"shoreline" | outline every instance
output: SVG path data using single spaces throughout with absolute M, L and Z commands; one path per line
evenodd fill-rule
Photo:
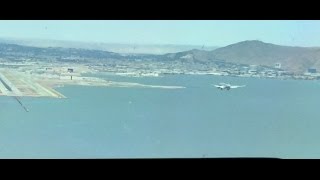
M 56 89 L 58 88 L 68 86 L 75 86 L 98 87 L 109 87 L 132 88 L 147 88 L 170 89 L 183 89 L 187 87 L 179 86 L 169 86 L 153 85 L 143 84 L 131 82 L 126 82 L 108 81 L 101 79 L 97 79 L 93 78 L 93 79 L 86 77 L 81 77 L 85 79 L 79 80 L 67 81 L 63 80 L 43 79 L 30 79 L 28 82 L 34 86 L 36 85 L 36 90 L 40 91 L 36 93 L 32 94 L 21 93 L 21 94 L 8 93 L 4 94 L 5 93 L 0 93 L 0 96 L 4 96 L 13 97 L 17 96 L 22 97 L 34 97 L 38 98 L 38 97 L 61 98 L 68 98 L 65 96 Z M 15 87 L 15 84 L 11 85 Z M 39 93 L 41 91 L 43 92 Z

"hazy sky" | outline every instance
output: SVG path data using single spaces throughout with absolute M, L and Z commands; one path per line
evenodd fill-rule
M 196 20 L 186 21 L 161 21 L 157 20 L 139 21 L 85 21 L 54 21 L 0 21 L 0 37 L 23 38 L 51 39 L 60 40 L 67 40 L 93 42 L 141 44 L 183 44 L 194 45 L 223 46 L 245 40 L 259 40 L 276 44 L 298 46 L 320 46 L 320 21 L 226 21 L 200 21 Z

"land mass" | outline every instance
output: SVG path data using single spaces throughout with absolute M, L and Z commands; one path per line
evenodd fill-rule
M 76 48 L 50 47 L 46 48 L 42 47 L 35 47 L 4 43 L 0 43 L 0 95 L 15 96 L 38 96 L 65 97 L 53 89 L 55 86 L 72 85 L 106 86 L 117 87 L 134 87 L 178 89 L 183 87 L 173 85 L 169 86 L 147 85 L 129 82 L 114 82 L 99 78 L 87 77 L 86 74 L 109 73 L 116 75 L 142 77 L 148 76 L 159 77 L 171 74 L 214 75 L 219 75 L 245 77 L 293 79 L 320 79 L 320 75 L 316 71 L 320 66 L 320 48 L 314 47 L 293 47 L 276 45 L 255 40 L 253 41 L 244 41 L 210 51 L 206 51 L 201 49 L 196 49 L 175 53 L 169 53 L 161 55 L 147 54 L 124 54 L 100 50 Z

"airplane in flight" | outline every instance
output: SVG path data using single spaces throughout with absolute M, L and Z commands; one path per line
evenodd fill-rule
M 221 90 L 227 90 L 234 89 L 242 87 L 245 87 L 245 85 L 237 86 L 239 85 L 232 85 L 225 83 L 219 83 L 218 85 L 214 85 L 215 87 Z

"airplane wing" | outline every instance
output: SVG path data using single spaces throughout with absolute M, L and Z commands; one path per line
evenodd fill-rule
M 225 86 L 217 85 L 213 85 L 218 88 L 223 88 Z
M 243 86 L 230 86 L 231 89 L 240 88 L 241 87 L 245 87 L 245 85 L 241 85 Z

